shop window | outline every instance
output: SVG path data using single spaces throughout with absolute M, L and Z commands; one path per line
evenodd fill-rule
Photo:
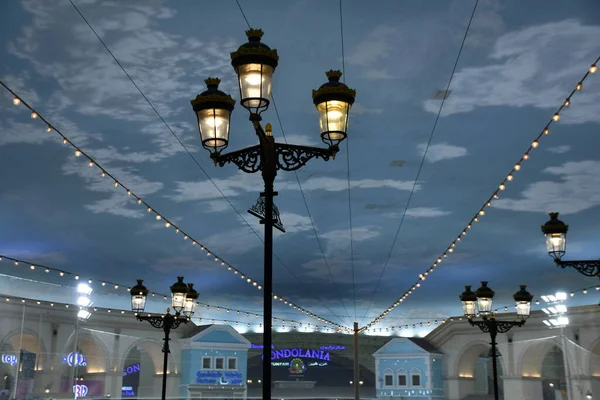
M 393 386 L 393 375 L 386 373 L 384 376 L 384 386 L 389 387 Z
M 212 358 L 210 357 L 202 357 L 202 369 L 212 369 Z
M 417 369 L 413 369 L 411 372 L 411 386 L 416 387 L 422 386 L 421 385 L 421 371 Z
M 406 371 L 403 371 L 398 373 L 398 386 L 403 387 L 407 386 L 407 375 Z
M 224 363 L 225 359 L 222 357 L 216 357 L 215 360 L 215 369 L 217 370 L 221 370 L 225 369 L 224 367 Z
M 233 357 L 227 359 L 227 369 L 230 370 L 236 370 L 238 369 L 237 364 L 237 358 Z

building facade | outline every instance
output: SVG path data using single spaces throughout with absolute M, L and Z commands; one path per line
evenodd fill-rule
M 11 300 L 0 303 L 0 372 L 4 379 L 0 390 L 18 398 L 33 397 L 71 400 L 75 396 L 87 398 L 160 398 L 163 361 L 163 332 L 135 319 L 131 312 L 98 309 L 89 320 L 82 322 L 77 319 L 77 308 Z M 361 392 L 364 397 L 400 398 L 390 393 L 392 389 L 413 398 L 418 394 L 438 398 L 442 386 L 444 399 L 459 400 L 472 395 L 490 394 L 489 336 L 461 320 L 455 319 L 438 327 L 423 340 L 377 336 L 361 336 L 359 354 Z M 500 383 L 506 399 L 555 400 L 568 390 L 571 400 L 588 400 L 587 394 L 600 399 L 600 306 L 584 306 L 569 309 L 570 325 L 562 330 L 549 330 L 542 322 L 542 312 L 534 312 L 525 326 L 498 336 Z M 167 369 L 167 393 L 170 398 L 192 398 L 208 392 L 252 397 L 260 394 L 261 333 L 238 334 L 233 327 L 223 325 L 199 326 L 187 323 L 172 332 Z M 352 397 L 353 363 L 352 335 L 286 332 L 274 334 L 274 379 L 278 382 L 273 394 L 289 399 L 294 392 L 301 397 Z M 285 389 L 289 382 L 300 382 L 301 389 Z

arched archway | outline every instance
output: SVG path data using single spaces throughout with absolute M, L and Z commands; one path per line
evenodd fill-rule
M 474 394 L 493 394 L 493 370 L 491 352 L 491 345 L 487 342 L 482 340 L 473 342 L 462 349 L 457 358 L 455 364 L 455 370 L 458 377 L 474 379 Z M 498 376 L 499 380 L 499 392 L 503 393 L 503 377 L 505 369 L 502 355 L 496 346 Z
M 15 388 L 18 379 L 19 383 L 17 391 L 17 395 L 24 396 L 32 390 L 35 382 L 35 371 L 43 369 L 46 356 L 44 344 L 37 333 L 28 329 L 18 329 L 8 333 L 0 343 L 0 352 L 3 358 L 2 363 L 0 363 L 0 376 L 2 379 L 0 386 L 0 390 L 5 390 L 12 393 Z
M 92 332 L 80 329 L 75 331 L 67 341 L 61 352 L 57 354 L 60 373 L 60 382 L 53 383 L 51 390 L 56 392 L 72 394 L 74 385 L 85 385 L 89 390 L 88 396 L 104 395 L 105 374 L 109 371 L 110 361 L 110 354 L 105 344 Z
M 600 337 L 591 345 L 590 350 L 589 357 L 590 359 L 588 364 L 589 366 L 590 375 L 595 376 L 600 376 Z
M 123 373 L 123 392 L 125 397 L 134 396 L 138 398 L 150 398 L 155 396 L 154 386 L 156 374 L 162 374 L 163 360 L 162 345 L 156 341 L 146 339 L 135 342 L 124 352 L 119 364 Z M 170 360 L 168 367 L 168 373 L 176 372 L 175 364 Z
M 569 387 L 566 376 L 564 355 L 561 345 L 561 337 L 549 337 L 549 338 L 534 340 L 528 346 L 521 354 L 517 367 L 520 368 L 519 374 L 525 377 L 540 378 L 542 387 L 542 400 L 548 400 L 567 396 L 567 391 Z

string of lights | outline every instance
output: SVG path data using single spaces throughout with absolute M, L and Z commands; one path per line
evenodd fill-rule
M 115 189 L 123 190 L 129 196 L 141 207 L 145 208 L 148 214 L 153 215 L 157 221 L 164 224 L 165 228 L 170 229 L 194 246 L 205 252 L 207 257 L 212 257 L 217 265 L 220 265 L 247 282 L 258 290 L 262 290 L 262 286 L 254 279 L 248 276 L 240 270 L 234 267 L 219 256 L 215 254 L 208 248 L 188 234 L 171 220 L 166 217 L 155 209 L 146 201 L 127 186 L 100 164 L 91 156 L 73 142 L 55 126 L 51 123 L 29 104 L 2 81 L 0 79 L 0 85 L 13 95 L 13 103 L 16 107 L 21 104 L 31 112 L 31 118 L 35 120 L 40 120 L 47 125 L 45 129 L 47 133 L 55 133 L 61 137 L 63 144 L 71 147 L 74 151 L 74 156 L 85 159 L 89 167 L 100 169 L 100 177 L 106 177 L 114 182 Z M 348 328 L 327 319 L 321 317 L 299 306 L 283 297 L 273 293 L 273 298 L 312 318 L 336 327 L 338 329 L 350 331 Z
M 365 332 L 368 333 L 386 332 L 387 333 L 396 331 L 400 332 L 403 330 L 420 328 L 425 326 L 429 327 L 433 325 L 443 324 L 447 322 L 462 321 L 465 317 L 460 316 L 458 317 L 449 317 L 442 319 L 431 319 L 404 325 L 392 326 L 385 328 L 374 328 L 366 329 Z M 600 284 L 595 286 L 590 286 L 569 292 L 570 297 L 575 297 L 579 293 L 586 295 L 594 290 L 600 292 Z M 507 312 L 515 307 L 514 305 L 508 306 L 509 305 L 497 308 L 493 311 L 496 315 L 502 311 Z M 540 301 L 536 299 L 535 304 L 539 306 Z M 402 319 L 408 319 L 407 317 Z
M 53 302 L 34 299 L 21 297 L 7 296 L 2 296 L 6 303 L 13 302 L 19 304 L 27 305 L 48 306 L 52 307 L 78 310 L 86 308 L 75 304 L 57 302 Z M 273 321 L 277 323 L 272 325 L 275 327 L 288 328 L 298 328 L 303 327 L 317 331 L 321 330 L 327 332 L 332 332 L 335 330 L 326 325 L 317 325 L 309 323 L 304 323 L 294 320 L 289 320 L 273 318 Z M 193 317 L 191 321 L 196 321 L 200 323 L 205 322 L 209 322 L 213 324 L 220 322 L 234 326 L 243 326 L 250 327 L 254 325 L 245 321 L 233 320 L 209 318 L 197 318 Z M 105 313 L 125 315 L 139 315 L 129 310 L 93 307 L 94 313 Z M 143 315 L 152 316 L 160 316 L 163 314 L 149 313 L 144 312 Z M 262 328 L 262 324 L 257 324 L 258 328 Z
M 0 254 L 0 262 L 5 261 L 10 261 L 16 266 L 28 266 L 29 271 L 39 271 L 43 270 L 46 273 L 56 272 L 61 277 L 73 277 L 73 279 L 81 282 L 86 281 L 91 285 L 95 282 L 100 282 L 100 285 L 105 288 L 112 288 L 115 290 L 124 290 L 129 292 L 131 288 L 126 285 L 121 284 L 106 280 L 95 281 L 92 279 L 86 279 L 77 274 L 67 271 L 63 269 L 59 269 L 40 264 L 33 263 Z M 198 304 L 208 310 L 218 311 L 216 312 L 234 313 L 237 315 L 244 315 L 247 317 L 259 318 L 263 314 L 239 309 L 233 309 L 230 307 L 219 305 L 204 303 L 199 301 Z M 163 300 L 168 300 L 169 296 L 155 292 L 151 292 L 150 295 L 159 297 Z M 282 321 L 290 321 L 294 323 L 300 323 L 292 319 L 283 319 L 280 317 L 274 317 L 273 321 L 281 320 Z M 37 280 L 32 280 L 35 282 L 44 284 L 45 282 Z M 218 320 L 222 322 L 227 320 Z
M 595 74 L 598 70 L 597 62 L 600 62 L 599 56 L 591 65 L 550 119 L 539 134 L 534 139 L 515 165 L 511 169 L 492 194 L 480 208 L 458 235 L 438 258 L 432 264 L 424 273 L 419 274 L 418 279 L 412 287 L 403 293 L 396 301 L 377 317 L 360 329 L 365 330 L 378 323 L 403 302 L 411 294 L 416 290 L 421 287 L 422 282 L 454 251 L 456 247 L 465 237 L 468 231 L 485 216 L 487 209 L 491 207 L 493 200 L 499 199 L 499 193 L 505 190 L 507 185 L 512 182 L 516 174 L 522 167 L 524 162 L 530 158 L 531 152 L 539 147 L 541 139 L 545 136 L 550 134 L 550 129 L 552 125 L 560 121 L 562 111 L 571 105 L 571 99 L 575 94 L 583 89 L 583 85 L 585 81 L 591 74 Z

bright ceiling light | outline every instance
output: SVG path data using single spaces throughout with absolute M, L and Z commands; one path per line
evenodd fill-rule
M 88 311 L 84 309 L 80 309 L 82 310 L 79 310 L 77 315 L 79 319 L 86 320 L 91 316 L 91 313 Z
M 91 305 L 92 303 L 90 299 L 85 296 L 80 296 L 77 301 L 77 304 L 82 307 L 87 307 Z
M 91 294 L 93 290 L 88 284 L 84 283 L 79 283 L 77 287 L 77 292 L 81 294 L 88 295 L 90 295 Z

